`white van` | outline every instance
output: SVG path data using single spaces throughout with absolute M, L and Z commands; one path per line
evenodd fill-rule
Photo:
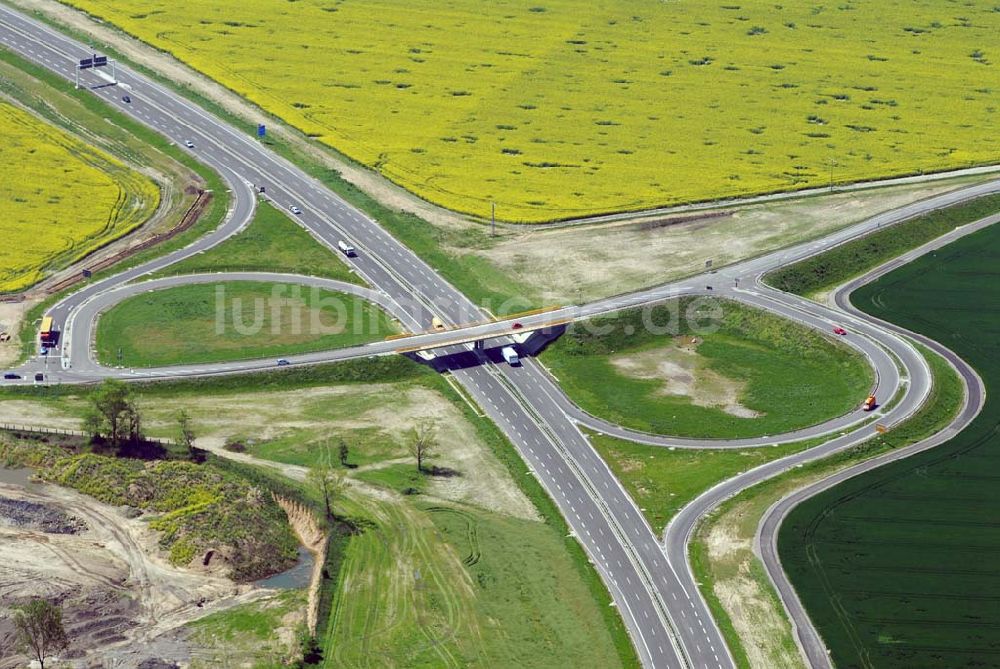
M 355 257 L 357 254 L 355 248 L 343 240 L 338 241 L 338 247 L 345 256 L 350 257 Z
M 501 352 L 503 358 L 510 366 L 516 366 L 520 364 L 519 356 L 516 350 L 513 346 L 506 346 L 501 349 Z

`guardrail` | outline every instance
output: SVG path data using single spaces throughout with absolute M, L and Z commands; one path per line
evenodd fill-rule
M 0 431 L 15 433 L 42 434 L 60 436 L 67 436 L 88 437 L 93 436 L 89 433 L 79 430 L 22 425 L 10 423 L 2 423 L 0 426 Z M 143 442 L 154 443 L 161 445 L 173 445 L 172 440 L 150 437 L 143 437 Z

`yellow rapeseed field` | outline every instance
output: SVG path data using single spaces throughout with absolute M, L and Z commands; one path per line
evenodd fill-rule
M 53 270 L 64 267 L 141 224 L 158 207 L 159 191 L 154 183 L 103 152 L 11 105 L 0 101 L 0 202 L 2 206 L 0 227 L 0 293 L 17 292 L 35 283 Z
M 995 0 L 844 0 L 833 3 L 739 0 L 213 0 L 67 0 L 169 52 L 295 126 L 433 202 L 485 217 L 495 200 L 501 219 L 536 221 L 960 167 L 1000 159 L 1000 11 Z

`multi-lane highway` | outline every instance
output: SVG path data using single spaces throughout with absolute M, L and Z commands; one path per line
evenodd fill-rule
M 96 364 L 89 347 L 98 313 L 132 294 L 187 282 L 262 277 L 328 287 L 364 296 L 392 313 L 415 336 L 403 340 L 408 348 L 435 348 L 473 398 L 502 429 L 557 504 L 610 591 L 645 667 L 731 667 L 734 663 L 698 589 L 686 558 L 686 543 L 695 522 L 712 505 L 751 484 L 806 459 L 817 457 L 869 436 L 874 428 L 855 413 L 791 435 L 733 443 L 670 439 L 631 432 L 586 415 L 575 406 L 536 362 L 513 368 L 464 343 L 475 339 L 502 338 L 515 332 L 511 322 L 496 322 L 374 221 L 316 181 L 245 134 L 219 120 L 172 91 L 119 64 L 117 86 L 106 85 L 99 72 L 86 71 L 82 78 L 93 94 L 180 145 L 188 141 L 196 158 L 218 171 L 232 192 L 232 205 L 221 227 L 182 250 L 89 285 L 59 302 L 51 312 L 64 334 L 63 346 L 47 364 L 49 381 L 70 383 L 107 377 L 146 378 L 231 373 L 274 367 L 274 361 L 253 361 L 144 370 L 110 369 Z M 1000 180 L 926 200 L 848 228 L 826 238 L 725 268 L 714 274 L 579 306 L 518 319 L 524 330 L 648 304 L 684 294 L 713 294 L 740 300 L 825 331 L 840 323 L 852 332 L 845 340 L 868 357 L 877 373 L 879 394 L 899 399 L 881 420 L 892 425 L 915 412 L 929 392 L 930 374 L 922 358 L 904 337 L 867 317 L 778 293 L 759 284 L 763 273 L 910 216 L 1000 190 Z M 838 435 L 819 448 L 766 465 L 714 488 L 683 510 L 669 526 L 662 546 L 643 515 L 579 429 L 581 425 L 651 444 L 697 447 L 740 447 L 827 434 Z M 365 289 L 314 278 L 249 274 L 172 277 L 149 283 L 130 283 L 223 241 L 243 228 L 252 217 L 261 184 L 276 207 L 302 209 L 292 217 L 335 254 L 337 242 L 344 239 L 358 248 L 358 256 L 345 260 L 373 289 Z M 87 47 L 8 8 L 0 7 L 0 44 L 72 81 L 77 60 L 92 53 Z M 294 365 L 398 352 L 403 344 L 393 340 L 350 349 L 288 357 Z M 434 315 L 453 328 L 446 332 L 428 332 Z M 24 370 L 32 373 L 41 363 L 34 359 Z

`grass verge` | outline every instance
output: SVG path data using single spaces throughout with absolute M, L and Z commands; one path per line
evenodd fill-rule
M 253 220 L 245 230 L 207 251 L 167 267 L 151 276 L 169 276 L 213 272 L 263 271 L 324 277 L 356 284 L 363 283 L 335 253 L 318 242 L 304 229 L 267 202 L 260 202 Z
M 282 284 L 251 282 L 226 282 L 217 284 L 199 284 L 175 287 L 131 297 L 121 302 L 102 315 L 98 323 L 96 342 L 98 360 L 107 365 L 143 367 L 269 357 L 354 346 L 382 338 L 397 331 L 390 319 L 381 309 L 356 296 L 324 290 L 308 290 Z M 250 304 L 254 304 L 252 320 L 247 324 L 246 313 Z
M 764 279 L 767 284 L 780 290 L 810 297 L 820 295 L 901 255 L 935 239 L 959 226 L 967 224 L 994 213 L 1000 208 L 1000 195 L 990 195 L 910 219 L 882 229 L 766 275 Z
M 675 513 L 701 493 L 718 483 L 764 463 L 793 454 L 823 443 L 824 437 L 785 444 L 742 449 L 675 449 L 644 445 L 599 434 L 589 434 L 591 443 L 629 492 L 657 534 L 661 533 Z

